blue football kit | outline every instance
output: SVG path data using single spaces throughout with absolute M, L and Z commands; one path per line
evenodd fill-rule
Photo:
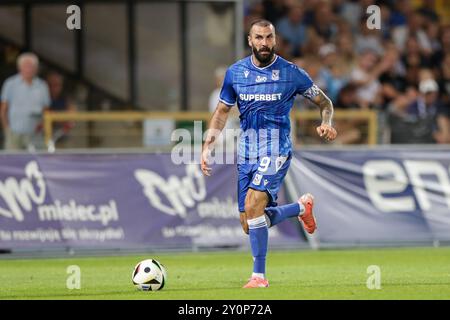
M 290 119 L 289 115 L 296 95 L 299 94 L 311 99 L 319 94 L 319 90 L 310 77 L 304 70 L 279 56 L 275 55 L 273 62 L 264 67 L 257 67 L 250 56 L 238 61 L 227 69 L 220 95 L 220 101 L 230 107 L 237 104 L 240 114 L 240 126 L 241 132 L 238 150 L 238 203 L 240 212 L 245 212 L 245 198 L 249 188 L 269 193 L 269 207 L 276 206 L 277 195 L 289 167 L 292 155 L 292 145 L 290 137 Z

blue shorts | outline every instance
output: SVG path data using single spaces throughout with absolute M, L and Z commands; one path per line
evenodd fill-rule
M 291 161 L 292 155 L 287 156 L 262 157 L 256 164 L 237 164 L 238 174 L 238 203 L 240 212 L 245 212 L 245 199 L 249 188 L 267 193 L 269 197 L 268 207 L 278 206 L 276 202 L 278 193 L 282 183 L 287 173 Z

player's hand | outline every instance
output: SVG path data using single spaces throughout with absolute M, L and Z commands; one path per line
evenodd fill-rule
M 249 233 L 249 227 L 247 221 L 246 213 L 245 212 L 241 212 L 243 213 L 240 213 L 240 222 L 243 229 L 244 233 L 248 235 Z
M 337 135 L 337 131 L 331 126 L 327 124 L 322 124 L 322 125 L 316 128 L 318 135 L 328 141 L 331 141 L 335 139 Z
M 209 166 L 208 161 L 209 163 L 209 159 L 210 151 L 208 147 L 204 147 L 202 151 L 201 158 L 201 171 L 202 171 L 204 175 L 209 176 L 211 175 L 211 170 L 212 170 Z

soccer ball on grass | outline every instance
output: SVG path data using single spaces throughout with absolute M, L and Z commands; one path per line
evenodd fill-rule
M 161 263 L 154 259 L 148 259 L 140 262 L 136 265 L 132 274 L 132 281 L 136 288 L 143 291 L 155 291 L 163 289 L 164 285 L 167 280 L 167 273 L 165 267 Z

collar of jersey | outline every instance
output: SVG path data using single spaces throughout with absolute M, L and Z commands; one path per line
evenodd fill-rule
M 268 65 L 264 67 L 260 67 L 256 66 L 253 62 L 252 55 L 250 57 L 251 64 L 254 65 L 252 66 L 260 70 L 262 70 L 268 68 L 274 64 L 277 60 L 278 59 L 278 55 L 275 55 L 275 58 L 273 62 Z

